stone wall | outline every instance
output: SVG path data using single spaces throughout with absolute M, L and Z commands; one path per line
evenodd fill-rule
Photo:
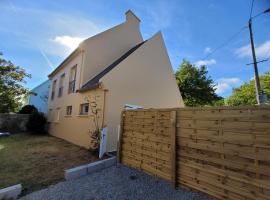
M 29 118 L 29 114 L 6 114 L 0 113 L 0 131 L 7 131 L 13 133 L 23 132 L 27 131 L 26 124 Z

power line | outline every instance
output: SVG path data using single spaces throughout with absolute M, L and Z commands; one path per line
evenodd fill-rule
M 243 26 L 245 27 L 242 27 L 239 31 L 234 34 L 227 40 L 219 46 L 212 51 L 201 60 L 205 60 L 206 59 L 218 50 L 226 46 L 227 45 L 235 38 L 243 31 L 247 28 L 247 26 Z

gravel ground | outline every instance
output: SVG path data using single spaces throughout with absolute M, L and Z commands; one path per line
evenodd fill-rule
M 183 189 L 174 190 L 169 182 L 148 175 L 137 170 L 126 167 L 122 165 L 118 165 L 90 175 L 81 178 L 76 180 L 60 182 L 47 188 L 27 195 L 21 198 L 21 200 L 97 200 L 95 199 L 102 200 L 153 200 L 171 200 L 175 199 L 180 200 L 210 200 L 210 198 L 200 193 L 193 192 Z

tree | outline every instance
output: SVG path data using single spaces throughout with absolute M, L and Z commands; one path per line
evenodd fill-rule
M 31 78 L 30 74 L 26 73 L 26 71 L 18 66 L 16 66 L 10 61 L 8 61 L 3 58 L 2 57 L 2 53 L 0 53 L 0 107 L 0 113 L 5 113 L 18 111 L 21 105 L 21 101 L 24 95 L 28 94 L 28 90 L 23 86 L 21 84 L 26 82 L 24 78 Z
M 182 63 L 176 72 L 175 75 L 179 89 L 180 89 L 184 102 L 186 106 L 197 106 L 214 105 L 218 100 L 219 102 L 223 99 L 215 93 L 215 86 L 214 82 L 208 74 L 208 72 L 206 66 L 197 67 L 189 62 L 185 60 L 184 59 Z
M 255 82 L 256 81 L 252 80 L 247 83 L 242 84 L 239 88 L 237 88 L 233 89 L 233 92 L 231 96 L 227 98 L 225 102 L 227 106 L 228 105 L 232 106 L 247 105 L 253 105 L 257 104 L 256 97 Z M 270 103 L 270 72 L 265 72 L 261 77 L 260 75 L 260 80 L 261 88 L 268 98 L 268 103 Z
M 37 108 L 33 105 L 26 105 L 22 107 L 18 113 L 21 114 L 30 114 L 38 112 Z

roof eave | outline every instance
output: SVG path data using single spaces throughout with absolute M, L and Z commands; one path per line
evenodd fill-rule
M 76 91 L 82 93 L 84 92 L 95 89 L 100 88 L 101 88 L 101 83 L 99 82 L 95 84 L 90 87 L 85 88 L 81 88 Z

